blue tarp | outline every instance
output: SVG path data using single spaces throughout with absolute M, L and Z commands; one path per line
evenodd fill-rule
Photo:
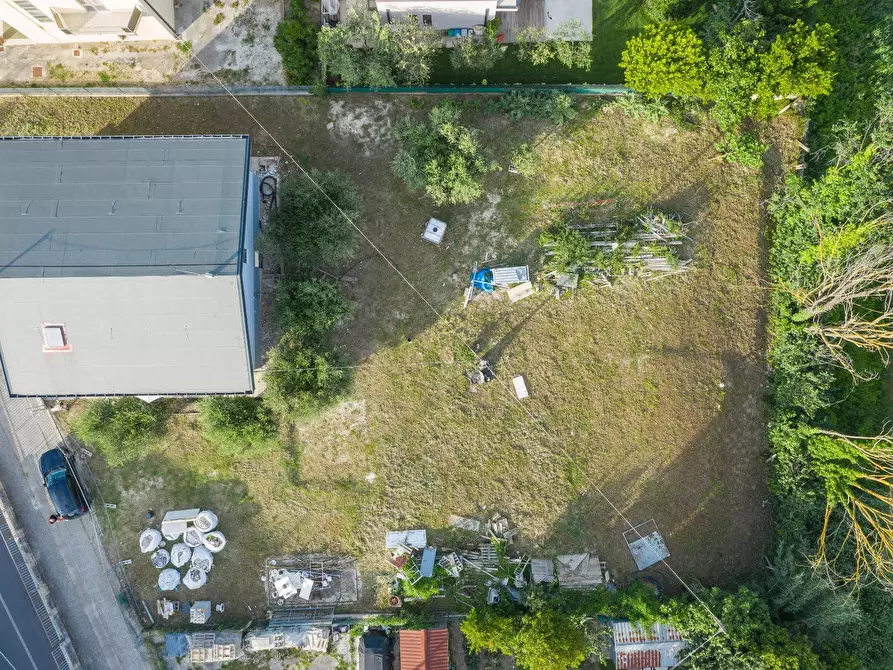
M 188 647 L 187 636 L 182 633 L 169 633 L 165 635 L 165 652 L 166 656 L 179 658 L 183 656 L 187 653 Z
M 486 292 L 492 292 L 494 288 L 493 281 L 493 272 L 489 267 L 485 267 L 476 271 L 472 276 L 472 287 L 477 290 L 482 290 Z

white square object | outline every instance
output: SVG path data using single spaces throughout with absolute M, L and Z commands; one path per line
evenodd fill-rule
M 528 390 L 523 376 L 518 376 L 512 379 L 516 394 L 519 399 L 523 399 L 529 396 Z
M 421 237 L 425 240 L 438 245 L 441 243 L 446 229 L 446 223 L 432 217 L 427 223 L 425 231 Z

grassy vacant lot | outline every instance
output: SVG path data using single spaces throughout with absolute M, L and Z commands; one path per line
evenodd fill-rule
M 388 581 L 382 540 L 385 529 L 413 526 L 444 527 L 447 515 L 501 511 L 522 529 L 524 548 L 535 553 L 592 548 L 622 581 L 633 577 L 634 565 L 621 539 L 623 524 L 561 451 L 567 450 L 631 521 L 655 519 L 665 534 L 675 568 L 687 579 L 730 585 L 757 566 L 770 533 L 765 471 L 765 285 L 760 203 L 781 171 L 796 155 L 797 124 L 785 118 L 767 132 L 774 143 L 763 174 L 718 161 L 712 129 L 680 127 L 669 120 L 654 124 L 600 111 L 595 100 L 569 127 L 560 129 L 538 121 L 513 122 L 470 105 L 465 119 L 483 129 L 486 146 L 503 166 L 517 141 L 534 143 L 543 158 L 543 176 L 529 180 L 503 171 L 490 176 L 483 201 L 468 207 L 435 208 L 393 178 L 388 163 L 393 152 L 390 129 L 400 114 L 424 115 L 401 98 L 244 99 L 255 114 L 304 164 L 345 170 L 355 177 L 364 201 L 362 227 L 445 316 L 441 321 L 365 246 L 358 251 L 348 291 L 356 310 L 336 338 L 357 368 L 355 398 L 312 422 L 291 429 L 280 452 L 242 463 L 218 458 L 196 432 L 189 404 L 182 405 L 167 440 L 151 458 L 113 471 L 95 462 L 108 499 L 117 501 L 116 524 L 124 554 L 133 555 L 147 508 L 162 511 L 178 506 L 212 506 L 230 540 L 206 588 L 208 598 L 227 601 L 231 614 L 253 616 L 263 601 L 259 578 L 264 555 L 304 550 L 353 552 L 360 556 L 370 603 Z M 461 311 L 462 290 L 472 262 L 496 253 L 500 262 L 538 263 L 537 230 L 564 216 L 592 216 L 580 202 L 615 196 L 623 212 L 656 204 L 690 218 L 697 272 L 647 283 L 635 280 L 557 301 L 542 292 L 514 306 L 494 298 L 480 300 Z M 0 134 L 251 133 L 257 155 L 275 155 L 270 143 L 230 99 L 0 100 Z M 449 329 L 455 329 L 494 363 L 503 378 L 524 374 L 532 396 L 523 402 L 562 447 L 552 444 L 496 382 L 472 394 L 464 377 L 468 356 Z M 433 213 L 450 224 L 442 248 L 421 241 L 423 222 Z M 153 571 L 135 563 L 131 572 L 143 597 L 154 600 Z

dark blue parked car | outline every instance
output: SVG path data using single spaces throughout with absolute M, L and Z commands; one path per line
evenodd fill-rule
M 40 469 L 43 482 L 52 504 L 56 510 L 56 514 L 66 519 L 72 519 L 80 516 L 87 511 L 87 505 L 80 486 L 76 479 L 72 468 L 66 456 L 58 449 L 53 449 L 44 453 L 40 458 Z

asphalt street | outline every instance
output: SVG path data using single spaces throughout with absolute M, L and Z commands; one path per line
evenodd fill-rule
M 10 399 L 0 383 L 0 477 L 38 565 L 40 574 L 47 584 L 85 670 L 142 670 L 150 667 L 140 633 L 125 608 L 118 600 L 118 582 L 103 550 L 91 513 L 80 518 L 51 525 L 47 522 L 51 509 L 38 470 L 38 456 L 48 449 L 58 446 L 60 437 L 51 417 L 40 402 L 29 399 Z M 8 637 L 0 612 L 0 640 Z M 15 670 L 26 670 L 32 666 L 14 664 Z M 7 670 L 0 657 L 0 670 Z
M 50 643 L 12 559 L 4 542 L 0 541 L 0 632 L 0 670 L 59 670 L 50 652 Z

